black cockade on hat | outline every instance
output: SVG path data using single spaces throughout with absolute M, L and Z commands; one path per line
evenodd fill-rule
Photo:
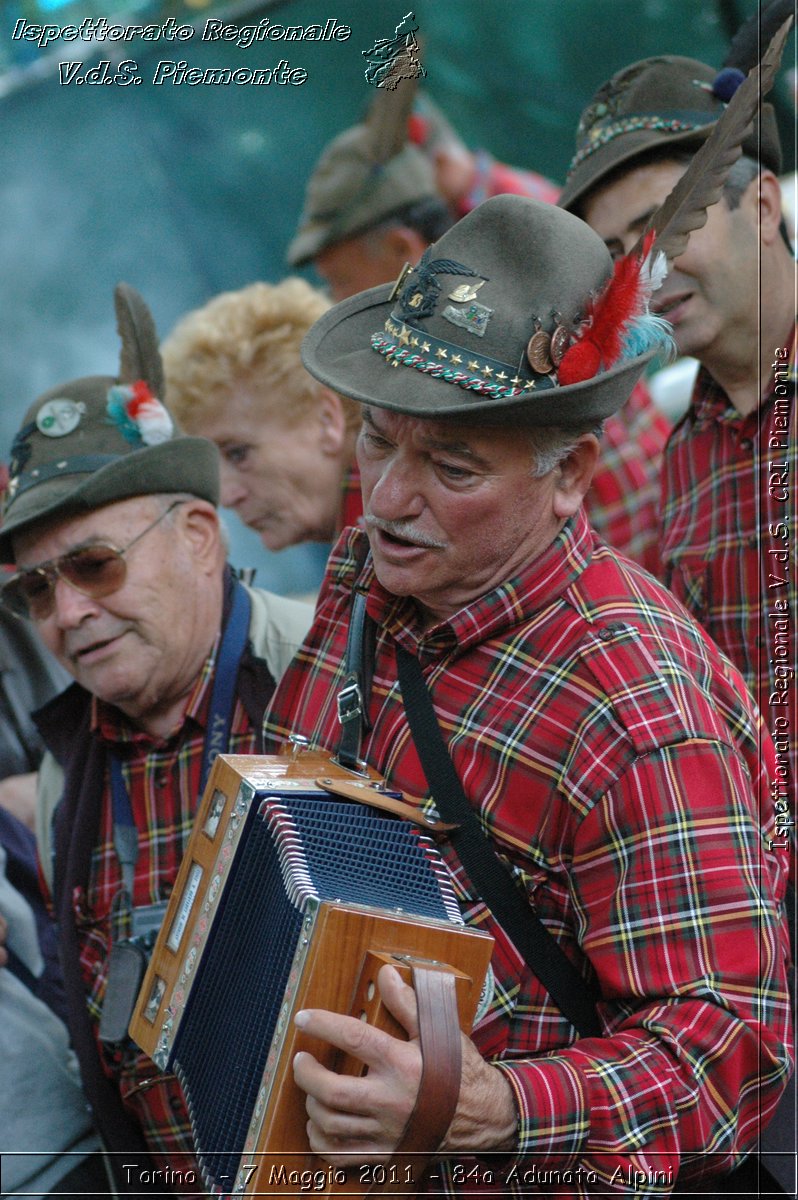
M 440 294 L 442 285 L 437 280 L 437 274 L 459 275 L 469 277 L 478 277 L 478 273 L 460 263 L 450 259 L 431 259 L 431 247 L 427 247 L 415 270 L 411 273 L 399 299 L 397 315 L 406 320 L 415 320 L 433 315 Z

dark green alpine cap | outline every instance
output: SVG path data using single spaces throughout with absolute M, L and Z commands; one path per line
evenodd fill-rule
M 181 435 L 158 396 L 163 394 L 161 364 L 154 322 L 141 296 L 126 284 L 119 284 L 115 291 L 116 312 L 122 345 L 119 377 L 91 376 L 59 385 L 39 397 L 28 409 L 11 447 L 8 486 L 4 498 L 2 527 L 0 531 L 0 562 L 13 562 L 12 536 L 33 525 L 92 510 L 140 494 L 187 492 L 217 505 L 219 496 L 219 464 L 217 447 L 206 439 Z

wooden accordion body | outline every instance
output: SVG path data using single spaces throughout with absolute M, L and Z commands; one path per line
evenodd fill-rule
M 162 1072 L 177 1074 L 186 1095 L 200 1167 L 209 1192 L 219 1196 L 297 1194 L 297 1173 L 323 1165 L 310 1154 L 306 1134 L 305 1096 L 293 1081 L 292 1059 L 303 1048 L 333 1070 L 358 1074 L 362 1065 L 296 1029 L 292 1016 L 302 1008 L 321 1008 L 351 1014 L 400 1036 L 406 1036 L 381 1003 L 375 977 L 383 962 L 392 962 L 409 979 L 413 961 L 454 973 L 461 1029 L 471 1030 L 489 963 L 493 939 L 463 925 L 442 863 L 431 837 L 416 822 L 378 811 L 395 803 L 377 778 L 360 779 L 320 753 L 306 752 L 298 756 L 219 756 L 215 761 L 130 1025 L 130 1035 Z M 363 1195 L 370 1189 L 349 1177 L 342 1186 L 330 1170 L 324 1194 Z

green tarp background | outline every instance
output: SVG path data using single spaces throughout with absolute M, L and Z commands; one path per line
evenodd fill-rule
M 4 457 L 25 408 L 44 389 L 77 375 L 115 371 L 118 345 L 112 311 L 112 286 L 122 278 L 143 292 L 164 335 L 180 315 L 218 292 L 285 275 L 284 253 L 297 219 L 307 176 L 323 146 L 336 132 L 358 120 L 375 93 L 365 80 L 363 50 L 392 33 L 411 5 L 358 0 L 287 0 L 271 4 L 229 6 L 224 19 L 242 25 L 266 16 L 274 23 L 306 26 L 334 17 L 352 27 L 351 38 L 341 42 L 263 42 L 244 50 L 229 42 L 158 43 L 133 42 L 101 52 L 76 41 L 51 48 L 27 81 L 0 96 L 0 453 Z M 427 89 L 469 143 L 561 180 L 571 155 L 577 115 L 598 83 L 635 58 L 661 52 L 682 53 L 720 64 L 732 28 L 757 5 L 752 0 L 415 0 Z M 309 73 L 302 86 L 152 86 L 155 65 L 162 59 L 186 60 L 190 67 L 269 67 L 283 59 Z M 269 555 L 230 518 L 236 565 L 258 564 L 258 581 L 279 590 L 306 590 L 315 586 L 325 553 L 318 547 Z M 82 58 L 88 68 L 103 58 L 134 58 L 143 82 L 132 87 L 61 85 L 56 63 Z M 8 40 L 21 6 L 7 3 L 0 7 L 0 37 Z M 784 79 L 778 84 L 792 166 L 792 114 Z M 180 21 L 197 20 L 196 10 L 184 9 Z

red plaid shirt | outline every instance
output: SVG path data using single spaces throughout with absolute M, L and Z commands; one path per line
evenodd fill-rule
M 663 1173 L 644 1194 L 667 1194 L 680 1165 L 700 1176 L 713 1150 L 718 1171 L 751 1143 L 785 1085 L 790 1059 L 790 1013 L 785 974 L 788 939 L 780 911 L 786 876 L 786 853 L 763 842 L 775 832 L 765 764 L 773 765 L 773 750 L 738 674 L 657 581 L 596 541 L 582 513 L 526 571 L 423 633 L 413 603 L 382 590 L 365 555 L 366 535 L 349 529 L 333 550 L 311 633 L 279 686 L 265 725 L 274 748 L 294 731 L 331 750 L 339 739 L 335 697 L 344 677 L 343 661 L 353 583 L 366 591 L 377 634 L 364 757 L 395 786 L 414 796 L 427 791 L 398 692 L 395 641 L 418 654 L 459 777 L 487 832 L 549 929 L 602 994 L 603 1038 L 574 1040 L 574 1033 L 475 894 L 459 863 L 445 850 L 465 918 L 495 936 L 493 1003 L 473 1034 L 477 1047 L 506 1073 L 518 1102 L 518 1159 L 452 1162 L 439 1165 L 433 1191 L 588 1196 L 604 1190 L 629 1193 L 628 1172 Z
M 621 410 L 606 420 L 601 445 L 601 454 L 585 503 L 589 521 L 605 542 L 659 577 L 662 573 L 657 542 L 660 496 L 660 474 L 662 458 L 670 427 L 668 422 L 656 407 L 645 384 L 637 385 Z M 348 469 L 343 479 L 337 531 L 350 526 L 362 527 L 363 510 L 359 472 L 356 465 Z
M 168 898 L 189 839 L 199 798 L 204 740 L 218 642 L 207 659 L 190 698 L 181 726 L 166 740 L 155 739 L 131 725 L 117 709 L 93 700 L 93 735 L 100 738 L 123 759 L 123 769 L 139 840 L 139 855 L 135 870 L 134 905 L 145 906 Z M 135 1086 L 159 1074 L 150 1059 L 130 1045 L 124 1053 L 109 1053 L 98 1040 L 98 1051 L 107 1073 L 117 1081 L 125 1104 L 140 1124 L 154 1157 L 173 1172 L 194 1170 L 198 1178 L 185 1102 L 176 1080 L 161 1082 L 133 1093 Z M 114 846 L 110 777 L 107 773 L 99 839 L 92 855 L 92 867 L 87 890 L 75 896 L 75 909 L 81 947 L 81 964 L 91 1019 L 98 1029 L 106 984 L 111 938 L 111 906 L 122 885 L 121 872 Z M 231 726 L 230 753 L 254 753 L 257 740 L 242 705 L 237 700 Z M 195 1194 L 197 1188 L 176 1189 Z
M 337 533 L 348 527 L 363 528 L 363 504 L 358 464 L 352 464 L 344 474 L 341 487 L 341 498 L 337 528 Z
M 662 457 L 671 425 L 656 406 L 645 383 L 641 381 L 636 386 L 624 406 L 605 421 L 601 445 L 601 453 L 585 505 L 590 522 L 606 543 L 643 566 L 657 577 L 662 578 L 658 541 Z
M 556 204 L 561 190 L 557 184 L 538 173 L 507 165 L 496 160 L 484 150 L 477 150 L 474 154 L 475 174 L 468 194 L 460 199 L 456 205 L 458 217 L 464 216 L 484 200 L 502 194 L 512 194 L 526 196 L 543 202 Z
M 671 435 L 664 461 L 661 545 L 666 583 L 737 666 L 758 703 L 775 743 L 779 761 L 778 793 L 792 804 L 798 792 L 798 700 L 795 689 L 798 618 L 798 416 L 796 401 L 795 343 L 790 358 L 788 347 L 775 359 L 769 392 L 757 410 L 743 417 L 706 371 L 699 372 L 690 409 Z

